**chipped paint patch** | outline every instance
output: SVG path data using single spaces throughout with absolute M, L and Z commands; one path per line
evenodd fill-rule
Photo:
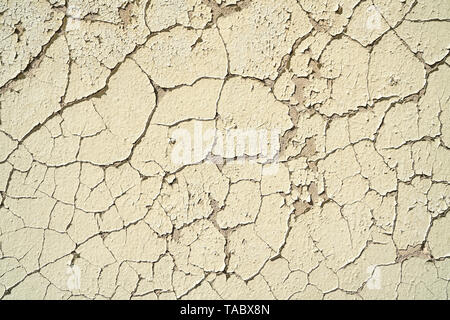
M 448 299 L 450 286 L 450 88 L 450 2 L 446 0 L 276 0 L 67 0 L 3 0 L 0 7 L 0 299 Z

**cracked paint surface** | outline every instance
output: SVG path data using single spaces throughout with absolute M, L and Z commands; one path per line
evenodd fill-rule
M 450 1 L 446 0 L 250 0 L 0 0 L 0 299 L 448 299 L 450 294 L 450 72 Z M 271 164 L 260 161 L 238 161 L 241 156 L 256 160 L 263 150 L 224 150 L 217 141 L 231 130 L 275 130 L 277 172 L 269 174 Z M 178 132 L 195 135 L 199 127 L 216 133 L 200 142 L 201 151 L 183 163 L 174 162 L 172 155 L 183 147 L 184 140 L 172 138 Z M 205 161 L 212 157 L 228 160 L 223 162 Z

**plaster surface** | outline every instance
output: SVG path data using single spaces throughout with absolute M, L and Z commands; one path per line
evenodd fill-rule
M 448 299 L 450 291 L 450 1 L 406 0 L 31 0 L 0 0 L 0 299 Z M 225 149 L 230 132 L 241 134 L 265 133 L 264 139 Z

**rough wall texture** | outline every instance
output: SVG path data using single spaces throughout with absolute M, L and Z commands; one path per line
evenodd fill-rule
M 450 19 L 450 0 L 66 0 L 0 0 L 0 299 L 449 299 L 450 289 Z

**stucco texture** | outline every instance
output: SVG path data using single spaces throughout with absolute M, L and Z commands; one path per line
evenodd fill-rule
M 450 0 L 0 0 L 0 299 L 448 299 L 450 291 Z

